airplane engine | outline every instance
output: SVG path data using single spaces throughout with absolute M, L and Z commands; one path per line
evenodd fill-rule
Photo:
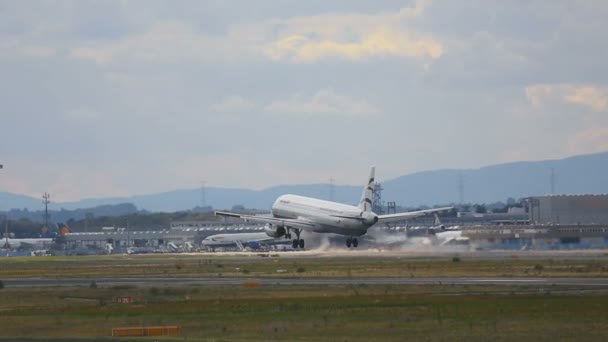
M 361 218 L 364 223 L 371 226 L 378 222 L 378 216 L 375 214 L 371 212 L 362 212 L 361 214 Z
M 267 224 L 264 228 L 264 232 L 269 236 L 273 238 L 278 238 L 283 236 L 286 234 L 286 230 L 284 226 L 275 225 Z

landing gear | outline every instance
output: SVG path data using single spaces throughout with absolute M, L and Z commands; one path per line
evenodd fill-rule
M 296 235 L 296 239 L 293 239 L 292 242 L 292 246 L 294 249 L 301 248 L 299 249 L 304 249 L 305 243 L 303 239 L 300 239 L 301 229 L 294 229 L 295 235 Z M 291 234 L 289 230 L 288 231 L 286 235 L 286 238 L 289 239 L 291 238 Z
M 350 237 L 346 239 L 346 244 L 347 248 L 351 248 L 351 245 L 354 248 L 358 247 L 358 239 L 356 238 L 352 238 Z

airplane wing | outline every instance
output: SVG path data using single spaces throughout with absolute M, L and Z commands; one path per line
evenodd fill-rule
M 378 223 L 386 223 L 398 221 L 402 221 L 408 219 L 414 218 L 425 215 L 438 212 L 452 209 L 454 207 L 445 207 L 441 208 L 438 208 L 423 210 L 408 212 L 392 214 L 384 215 L 378 215 Z
M 306 230 L 314 230 L 314 223 L 304 219 L 288 219 L 276 218 L 271 216 L 259 215 L 244 215 L 235 213 L 216 211 L 214 215 L 218 216 L 233 217 L 242 219 L 246 222 L 269 224 L 278 225 L 287 227 L 292 228 Z

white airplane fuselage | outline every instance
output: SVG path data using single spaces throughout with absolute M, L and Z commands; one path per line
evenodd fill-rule
M 345 204 L 312 198 L 294 195 L 284 195 L 277 198 L 272 207 L 272 213 L 275 218 L 296 219 L 302 219 L 308 221 L 314 225 L 313 232 L 322 233 L 333 233 L 350 236 L 360 236 L 365 234 L 368 228 L 376 224 L 377 218 L 375 214 L 364 211 L 358 207 Z
M 266 233 L 229 233 L 227 234 L 218 234 L 209 236 L 201 241 L 202 246 L 212 249 L 226 247 L 238 247 L 239 243 L 245 247 L 259 248 L 260 244 L 273 245 L 291 241 L 270 238 Z
M 346 242 L 347 248 L 359 246 L 357 237 L 366 234 L 369 228 L 378 223 L 382 224 L 401 221 L 428 214 L 451 209 L 451 207 L 438 208 L 414 211 L 410 212 L 379 215 L 372 211 L 372 201 L 375 178 L 375 167 L 371 167 L 369 177 L 363 188 L 362 195 L 357 206 L 290 194 L 279 196 L 272 206 L 272 215 L 251 215 L 219 211 L 214 212 L 218 216 L 241 218 L 247 222 L 263 223 L 267 225 L 265 229 L 268 236 L 277 238 L 284 235 L 290 240 L 292 231 L 297 239 L 292 240 L 293 248 L 304 248 L 304 240 L 300 238 L 300 234 L 303 230 L 318 233 L 333 233 L 347 236 Z
M 19 239 L 11 238 L 7 239 L 3 237 L 0 241 L 0 247 L 5 249 L 8 248 L 12 249 L 23 248 L 39 248 L 43 247 L 52 243 L 52 238 L 25 238 Z
M 237 233 L 233 234 L 218 234 L 209 236 L 202 240 L 202 246 L 218 247 L 231 246 L 235 245 L 237 241 L 244 242 L 264 240 L 269 238 L 266 233 Z

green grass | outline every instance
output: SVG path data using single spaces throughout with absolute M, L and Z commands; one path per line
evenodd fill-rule
M 502 286 L 398 285 L 288 286 L 252 284 L 245 286 L 193 286 L 171 287 L 95 286 L 48 288 L 0 288 L 0 339 L 34 338 L 40 341 L 75 339 L 109 339 L 113 327 L 152 325 L 179 325 L 184 328 L 182 336 L 156 338 L 152 340 L 208 340 L 212 341 L 243 340 L 360 341 L 423 340 L 427 341 L 482 340 L 514 341 L 519 340 L 603 340 L 608 334 L 608 289 L 546 286 Z M 117 256 L 0 258 L 0 279 L 20 277 L 135 277 L 158 276 L 191 277 L 381 277 L 456 276 L 605 277 L 608 273 L 608 262 L 603 258 L 596 260 L 478 260 L 460 256 L 460 262 L 453 262 L 452 256 L 430 259 L 402 259 L 395 257 L 351 257 L 329 258 L 236 256 L 230 257 L 175 255 Z M 136 301 L 132 304 L 117 304 L 117 298 L 129 296 Z
M 608 277 L 608 260 L 604 258 L 595 260 L 521 260 L 517 259 L 495 260 L 468 259 L 464 256 L 459 256 L 459 262 L 454 262 L 451 256 L 432 259 L 403 259 L 395 257 L 380 258 L 358 257 L 318 258 L 238 256 L 234 257 L 183 255 L 121 255 L 117 256 L 47 257 L 0 258 L 0 279 L 47 276 L 52 277 L 144 277 L 162 276 L 185 277 L 374 277 L 472 276 L 555 277 Z
M 608 333 L 608 295 L 602 290 L 582 294 L 574 289 L 565 288 L 540 290 L 533 287 L 443 286 L 264 286 L 249 288 L 239 286 L 189 286 L 176 288 L 97 287 L 28 289 L 4 288 L 0 294 L 3 299 L 0 303 L 0 338 L 34 337 L 44 340 L 75 338 L 109 337 L 112 327 L 172 324 L 183 326 L 183 335 L 166 340 L 298 340 L 305 341 L 328 340 L 352 341 L 427 340 L 541 340 L 602 340 Z M 117 304 L 116 297 L 133 296 L 135 304 Z

